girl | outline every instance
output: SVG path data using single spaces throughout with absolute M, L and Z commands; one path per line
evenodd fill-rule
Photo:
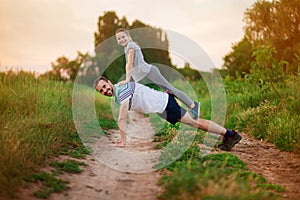
M 124 47 L 126 62 L 126 79 L 118 83 L 119 86 L 129 82 L 131 77 L 137 82 L 144 78 L 147 78 L 159 86 L 163 89 L 168 91 L 169 93 L 173 94 L 183 103 L 189 108 L 194 119 L 196 119 L 199 117 L 200 107 L 200 102 L 193 102 L 186 94 L 179 90 L 173 87 L 162 75 L 157 67 L 153 65 L 147 63 L 144 59 L 141 49 L 132 39 L 130 35 L 129 31 L 123 28 L 118 28 L 115 33 L 117 42 L 120 46 Z

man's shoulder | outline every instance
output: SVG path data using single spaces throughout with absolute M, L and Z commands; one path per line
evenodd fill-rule
M 120 87 L 117 93 L 117 100 L 118 98 L 119 102 L 123 102 L 123 101 L 128 99 L 129 98 L 134 94 L 135 90 L 135 84 L 137 83 L 133 82 L 130 82 L 125 84 L 121 87 Z

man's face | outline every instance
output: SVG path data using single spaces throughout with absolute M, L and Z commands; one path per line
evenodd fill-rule
M 106 96 L 107 96 L 111 97 L 113 94 L 113 87 L 111 83 L 109 82 L 104 81 L 106 80 L 100 80 L 97 86 L 96 85 L 96 90 L 102 94 Z

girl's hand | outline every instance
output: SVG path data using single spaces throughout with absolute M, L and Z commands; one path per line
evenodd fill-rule
M 119 88 L 120 87 L 125 84 L 129 82 L 130 81 L 123 80 L 125 81 L 120 81 L 118 84 Z

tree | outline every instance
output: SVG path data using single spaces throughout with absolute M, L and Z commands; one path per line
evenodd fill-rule
M 42 75 L 42 77 L 47 77 L 45 78 L 55 80 L 62 81 L 67 81 L 69 80 L 74 81 L 76 77 L 80 66 L 88 56 L 88 53 L 85 53 L 85 54 L 78 51 L 77 53 L 77 57 L 73 60 L 69 60 L 67 57 L 63 56 L 57 58 L 55 62 L 51 62 L 52 70 Z
M 276 50 L 277 54 L 275 56 L 277 62 L 284 60 L 290 64 L 283 66 L 285 72 L 297 73 L 300 63 L 300 0 L 273 0 L 272 2 L 264 0 L 260 0 L 255 3 L 252 7 L 245 12 L 245 19 L 246 24 L 245 28 L 246 36 L 253 45 L 257 47 L 263 45 L 273 46 Z
M 229 53 L 223 58 L 224 62 L 223 66 L 228 70 L 230 76 L 236 77 L 236 73 L 237 73 L 243 77 L 247 74 L 251 73 L 250 72 L 251 64 L 254 60 L 253 56 L 252 55 L 253 51 L 253 47 L 252 45 L 246 37 L 244 37 L 241 41 L 237 43 L 232 46 L 232 51 Z
M 125 17 L 124 17 L 120 20 L 114 11 L 107 11 L 109 12 L 105 12 L 104 15 L 99 17 L 98 20 L 98 31 L 94 33 L 95 39 L 95 48 L 101 43 L 107 39 L 115 35 L 115 31 L 120 27 L 129 28 L 128 22 L 127 21 Z M 117 44 L 115 42 L 113 46 L 108 45 L 105 47 L 108 53 L 112 52 L 116 47 Z
M 277 62 L 275 58 L 277 53 L 275 48 L 271 46 L 263 46 L 263 45 L 258 48 L 254 50 L 253 55 L 255 58 L 255 62 L 252 63 L 252 67 L 253 71 L 249 79 L 252 79 L 252 81 L 257 82 L 268 87 L 270 86 L 276 93 L 280 98 L 281 96 L 278 90 L 275 86 L 275 83 L 282 83 L 285 77 L 284 71 L 283 70 L 283 66 L 287 63 L 284 61 Z
M 168 39 L 166 35 L 160 28 L 156 28 L 146 24 L 136 19 L 130 26 L 125 17 L 119 18 L 114 11 L 109 11 L 104 13 L 104 15 L 99 17 L 98 26 L 98 30 L 95 34 L 95 48 L 97 65 L 100 67 L 100 72 L 104 71 L 104 75 L 114 82 L 118 81 L 125 73 L 125 60 L 123 48 L 117 45 L 116 40 L 108 39 L 113 36 L 118 28 L 125 28 L 131 30 L 131 35 L 136 42 L 141 46 L 144 56 L 145 60 L 149 63 L 158 63 L 173 67 L 172 66 L 168 51 L 169 43 Z M 154 48 L 142 48 L 144 47 L 156 47 Z M 144 29 L 137 29 L 139 28 L 146 28 Z M 118 56 L 115 55 L 122 55 Z

